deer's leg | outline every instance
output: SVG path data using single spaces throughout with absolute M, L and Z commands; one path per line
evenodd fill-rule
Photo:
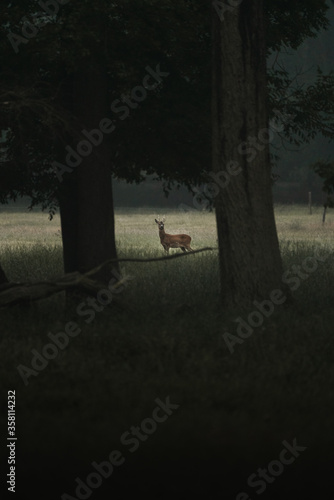
M 181 247 L 182 251 L 185 252 L 186 252 L 186 248 L 185 247 Z

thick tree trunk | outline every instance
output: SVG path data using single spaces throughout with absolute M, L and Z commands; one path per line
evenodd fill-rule
M 101 144 L 88 146 L 91 141 L 85 136 L 73 138 L 70 147 L 80 156 L 78 165 L 71 172 L 64 175 L 60 191 L 60 208 L 64 256 L 64 267 L 65 273 L 77 271 L 84 273 L 109 259 L 117 258 L 115 239 L 114 210 L 112 192 L 111 169 L 111 154 L 110 135 L 101 133 L 103 138 Z M 78 136 L 84 129 L 89 133 L 93 130 L 98 130 L 102 119 L 108 117 L 107 84 L 106 75 L 101 67 L 87 62 L 87 72 L 76 75 L 71 82 L 72 110 L 78 121 Z M 100 281 L 108 282 L 112 275 L 110 270 L 104 269 L 97 277 Z M 94 133 L 93 142 L 99 143 L 99 133 Z M 86 146 L 78 146 L 81 140 L 86 141 Z M 64 158 L 69 153 L 63 149 Z M 71 158 L 76 164 L 75 153 Z M 91 149 L 90 154 L 85 153 Z
M 7 283 L 8 283 L 8 280 L 6 275 L 0 263 L 0 285 Z
M 273 208 L 269 152 L 266 71 L 266 56 L 262 0 L 248 0 L 240 3 L 239 7 L 229 9 L 222 22 L 216 12 L 213 13 L 213 170 L 223 181 L 216 199 L 216 212 L 219 248 L 221 288 L 223 303 L 228 306 L 249 307 L 255 299 L 267 299 L 273 289 L 282 289 L 282 265 L 277 236 Z
M 63 250 L 64 272 L 67 273 L 78 271 L 78 264 L 79 260 L 78 255 L 79 251 L 78 244 L 77 227 L 79 214 L 77 196 L 78 198 L 77 187 L 77 176 L 76 172 L 73 172 L 69 175 L 65 175 L 62 184 L 59 197 L 61 224 L 62 239 L 63 245 Z

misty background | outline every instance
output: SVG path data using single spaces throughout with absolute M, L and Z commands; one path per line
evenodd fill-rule
M 272 152 L 280 158 L 275 161 L 274 171 L 279 177 L 273 188 L 274 203 L 308 203 L 308 193 L 312 192 L 312 202 L 317 205 L 322 205 L 326 198 L 322 190 L 322 180 L 310 168 L 311 164 L 321 160 L 329 161 L 334 159 L 334 145 L 328 139 L 318 136 L 308 144 L 301 147 L 282 146 L 280 140 L 274 140 Z M 334 70 L 334 8 L 332 5 L 327 13 L 330 24 L 329 29 L 320 33 L 317 39 L 307 39 L 297 51 L 289 51 L 285 53 L 280 53 L 279 58 L 280 64 L 288 70 L 290 75 L 295 75 L 300 85 L 309 84 L 316 78 L 318 66 L 325 74 Z M 163 182 L 157 181 L 153 175 L 147 177 L 146 181 L 138 185 L 134 184 L 129 184 L 124 181 L 113 179 L 114 202 L 116 207 L 143 207 L 147 206 L 178 207 L 181 203 L 193 207 L 193 194 L 183 187 L 173 188 L 167 198 L 163 191 Z M 268 61 L 268 65 L 272 64 L 272 58 L 277 58 L 277 52 Z

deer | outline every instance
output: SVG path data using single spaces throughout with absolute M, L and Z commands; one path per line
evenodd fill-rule
M 181 248 L 183 252 L 192 251 L 192 249 L 190 246 L 191 240 L 192 238 L 188 235 L 184 234 L 172 235 L 165 233 L 164 227 L 165 217 L 160 220 L 155 219 L 155 221 L 158 225 L 159 229 L 159 235 L 161 243 L 163 247 L 168 255 L 170 248 Z

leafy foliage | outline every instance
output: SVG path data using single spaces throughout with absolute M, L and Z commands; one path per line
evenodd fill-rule
M 111 138 L 113 175 L 129 182 L 140 182 L 149 174 L 155 174 L 157 178 L 164 180 L 166 192 L 176 183 L 189 186 L 203 182 L 210 165 L 211 134 L 210 105 L 211 66 L 210 4 L 185 0 L 174 3 L 169 0 L 99 0 L 93 3 L 86 0 L 72 0 L 59 8 L 55 16 L 36 11 L 36 1 L 21 1 L 0 7 L 1 20 L 0 63 L 3 70 L 0 85 L 0 128 L 6 132 L 2 139 L 0 177 L 0 202 L 23 195 L 30 195 L 33 205 L 41 203 L 44 208 L 51 207 L 51 213 L 56 208 L 59 184 L 50 166 L 54 158 L 70 143 L 74 148 L 85 125 L 79 122 L 70 107 L 59 98 L 63 82 L 67 79 L 76 77 L 99 62 L 108 74 L 108 98 L 110 103 L 130 94 L 134 87 L 141 84 L 148 65 L 154 69 L 158 65 L 170 75 L 156 90 L 148 92 L 147 98 L 122 122 L 110 111 L 109 118 L 113 119 L 116 129 Z M 333 137 L 333 77 L 319 72 L 315 83 L 306 87 L 296 86 L 287 71 L 276 66 L 268 73 L 271 111 L 278 110 L 283 116 L 294 116 L 293 123 L 284 124 L 282 135 L 295 145 L 307 141 L 319 133 Z M 287 48 L 296 49 L 306 37 L 314 36 L 329 23 L 326 18 L 327 5 L 324 0 L 291 1 L 271 0 L 266 3 L 268 26 L 268 53 Z M 8 38 L 11 32 L 21 36 L 27 29 L 27 21 L 34 35 L 26 39 L 26 43 L 18 43 L 16 54 Z
M 331 207 L 332 194 L 334 196 L 334 162 L 319 161 L 311 166 L 315 173 L 317 173 L 323 180 L 323 190 L 328 196 L 328 202 Z
M 316 37 L 319 31 L 328 27 L 328 21 L 326 14 L 328 7 L 325 0 L 306 0 L 302 2 L 298 0 L 271 0 L 266 3 L 267 27 L 268 25 L 267 34 L 268 46 L 270 51 L 276 51 L 284 48 L 297 49 L 306 38 L 312 37 Z
M 281 136 L 283 140 L 296 146 L 310 142 L 313 139 L 319 134 L 330 139 L 334 137 L 334 73 L 324 74 L 318 67 L 316 78 L 314 82 L 307 86 L 302 83 L 295 82 L 286 69 L 280 68 L 268 69 L 268 80 L 270 107 L 270 112 L 273 117 L 278 110 L 283 120 L 284 129 Z

